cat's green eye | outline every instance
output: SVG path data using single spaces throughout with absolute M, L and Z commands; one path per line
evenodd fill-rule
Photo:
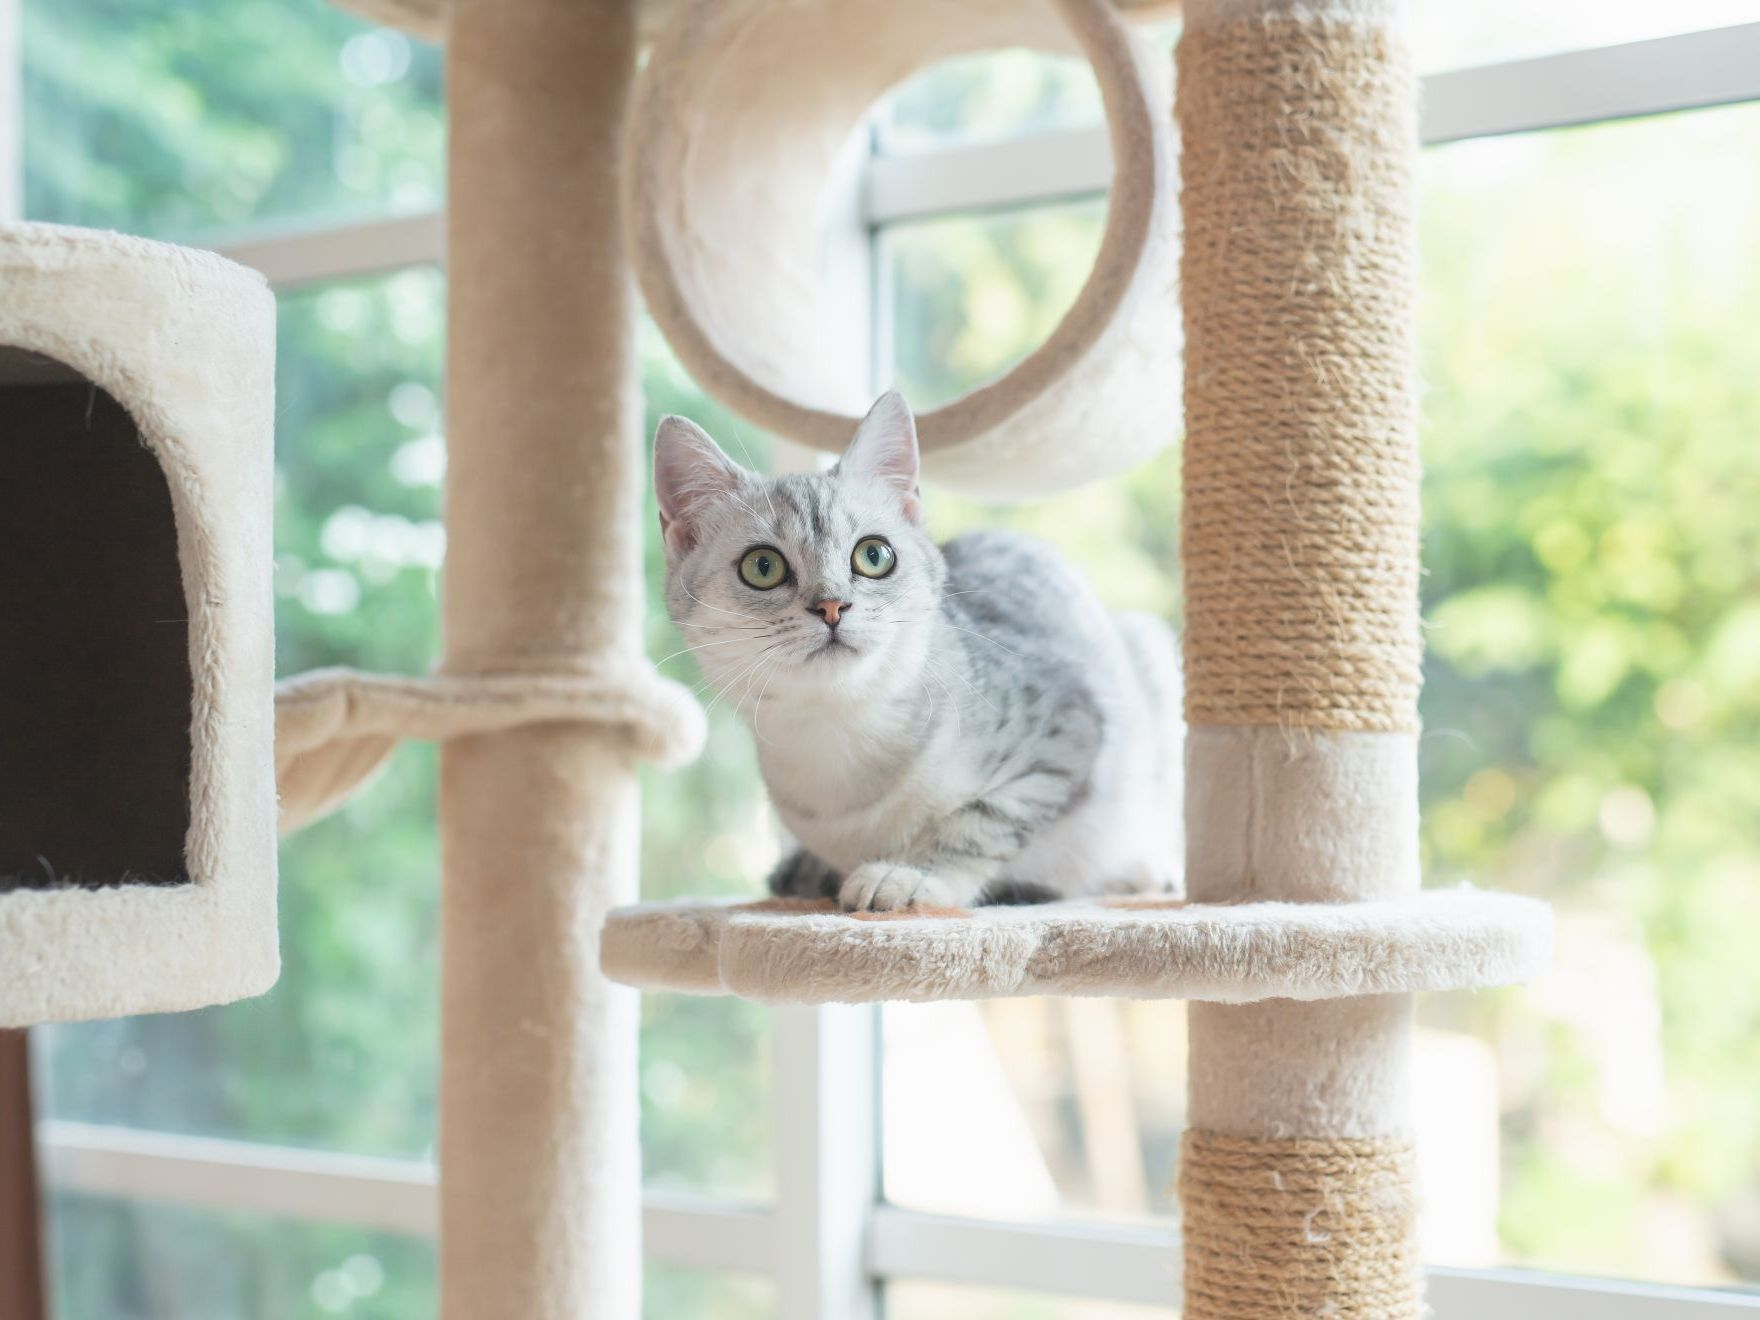
M 882 578 L 891 573 L 896 565 L 896 553 L 888 542 L 881 537 L 871 536 L 863 539 L 857 543 L 852 554 L 852 565 L 857 573 L 870 578 Z
M 743 557 L 739 566 L 739 573 L 743 581 L 751 587 L 761 590 L 769 590 L 778 587 L 787 579 L 788 565 L 782 554 L 773 547 L 759 546 L 748 551 Z

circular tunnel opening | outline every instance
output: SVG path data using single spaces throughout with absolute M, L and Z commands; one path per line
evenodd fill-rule
M 65 364 L 22 348 L 0 346 L 0 890 L 186 884 L 190 879 L 185 850 L 189 827 L 193 692 L 188 619 L 170 490 L 164 473 L 129 412 L 110 394 Z

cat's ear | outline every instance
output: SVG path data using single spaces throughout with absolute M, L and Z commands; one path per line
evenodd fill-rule
M 680 416 L 668 415 L 659 421 L 653 446 L 654 484 L 663 536 L 669 557 L 681 556 L 695 544 L 703 512 L 718 499 L 735 491 L 744 477 L 743 470 L 729 458 L 701 428 Z
M 882 395 L 863 420 L 838 465 L 839 472 L 890 486 L 899 495 L 905 516 L 914 524 L 922 521 L 922 510 L 919 489 L 919 455 L 914 419 L 909 407 L 899 392 L 893 389 Z

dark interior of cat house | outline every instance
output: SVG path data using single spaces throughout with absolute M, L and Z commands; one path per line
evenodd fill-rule
M 0 347 L 0 656 L 0 889 L 188 883 L 184 841 L 189 827 L 192 699 L 187 618 L 171 497 L 164 473 L 126 410 L 109 394 L 61 363 L 21 349 Z

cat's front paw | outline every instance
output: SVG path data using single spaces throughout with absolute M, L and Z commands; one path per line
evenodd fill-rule
M 805 849 L 797 849 L 783 858 L 770 874 L 768 885 L 771 894 L 780 897 L 816 899 L 837 898 L 844 879 L 839 872 Z
M 839 902 L 845 911 L 890 911 L 910 907 L 963 907 L 965 894 L 946 878 L 911 866 L 885 862 L 872 862 L 856 867 L 842 885 Z

